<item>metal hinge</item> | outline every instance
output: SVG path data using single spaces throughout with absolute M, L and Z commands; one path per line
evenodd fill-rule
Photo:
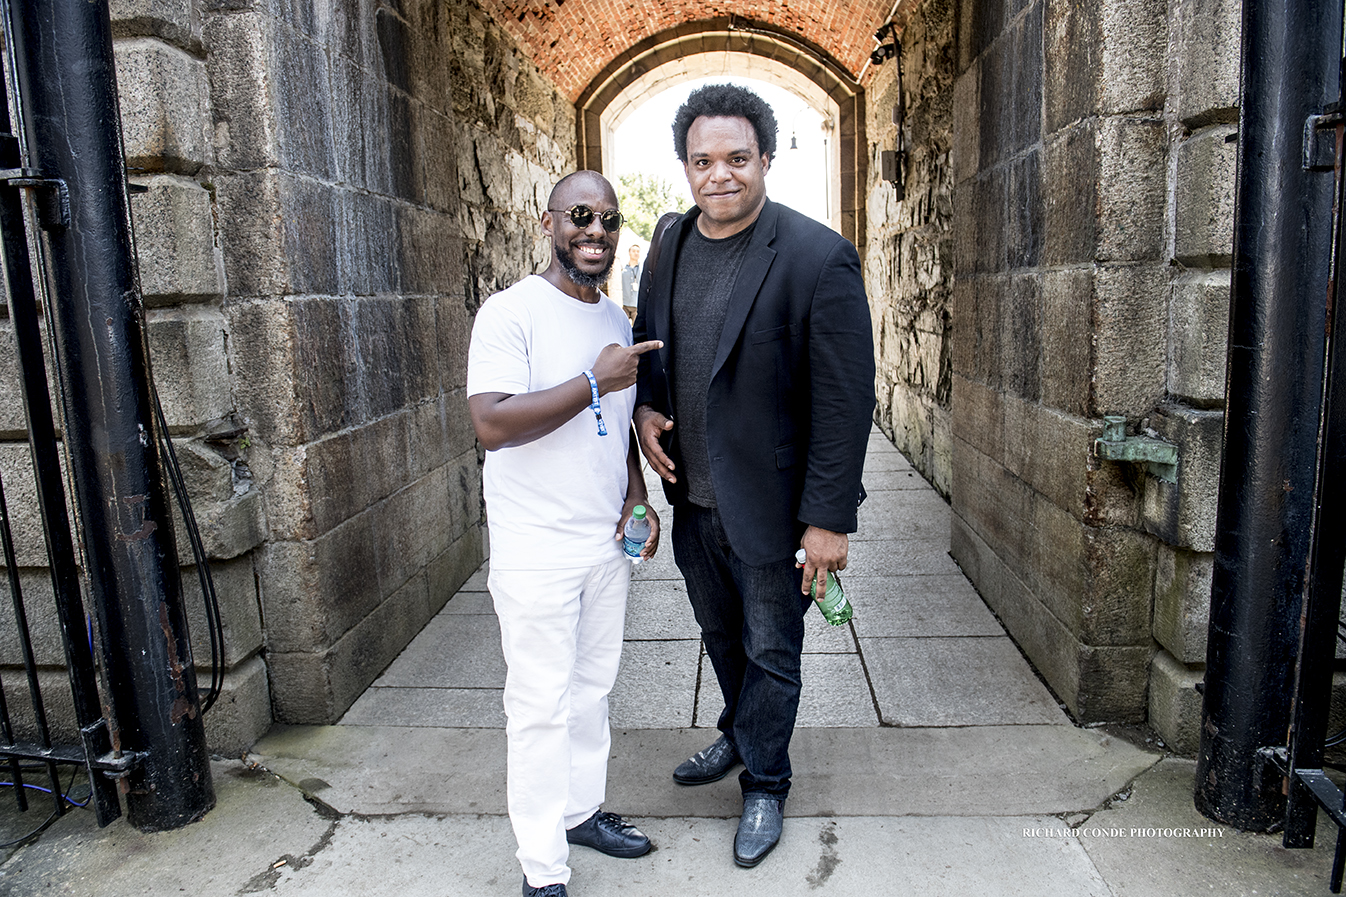
M 0 182 L 14 187 L 34 189 L 36 193 L 36 204 L 38 212 L 39 222 L 44 229 L 69 226 L 71 220 L 69 192 L 67 185 L 63 180 L 43 177 L 40 171 L 23 168 L 0 169 Z
M 1302 168 L 1307 171 L 1329 171 L 1334 170 L 1336 159 L 1336 128 L 1344 122 L 1342 110 L 1330 108 L 1325 113 L 1312 115 L 1307 118 L 1304 127 Z
M 1102 459 L 1123 462 L 1143 463 L 1151 474 L 1162 480 L 1173 484 L 1177 483 L 1178 446 L 1162 440 L 1144 436 L 1126 436 L 1126 417 L 1118 415 L 1105 415 L 1103 436 L 1095 441 L 1095 455 Z

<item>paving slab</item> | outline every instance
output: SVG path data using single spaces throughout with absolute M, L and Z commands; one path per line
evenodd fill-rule
M 850 544 L 847 569 L 843 575 L 843 581 L 848 583 L 852 577 L 945 574 L 961 574 L 961 570 L 949 555 L 947 543 L 925 540 L 913 540 L 887 541 L 857 541 Z
M 854 610 L 852 625 L 859 637 L 1000 636 L 1004 634 L 1003 628 L 962 573 L 955 574 L 842 577 Z
M 736 818 L 732 815 L 632 816 L 655 843 L 653 852 L 635 860 L 617 860 L 579 847 L 571 852 L 574 897 L 756 897 L 760 894 L 912 894 L 957 897 L 1038 897 L 1049 893 L 1085 897 L 1161 897 L 1209 893 L 1225 895 L 1325 895 L 1332 851 L 1330 836 L 1310 851 L 1285 851 L 1276 836 L 1240 834 L 1196 815 L 1190 800 L 1194 763 L 1142 753 L 1151 764 L 1100 809 L 1067 817 L 1048 813 L 937 815 L 800 815 L 792 796 L 781 844 L 756 870 L 738 869 L 729 857 Z M 302 788 L 233 760 L 213 765 L 219 804 L 203 821 L 174 832 L 145 834 L 120 821 L 100 832 L 89 811 L 72 812 L 0 868 L 1 897 L 116 897 L 179 894 L 214 897 L 269 893 L 292 897 L 431 897 L 517 894 L 520 880 L 508 818 L 493 812 L 364 814 L 335 813 L 320 800 L 306 802 Z M 680 791 L 702 797 L 722 785 L 736 792 L 733 780 Z M 303 788 L 330 796 L 339 789 L 309 778 Z
M 498 619 L 494 614 L 480 615 L 448 615 L 440 614 L 431 619 L 423 630 L 375 682 L 374 687 L 393 687 L 496 688 L 503 687 L 507 667 L 503 657 Z
M 1048 690 L 1034 674 L 1008 636 L 971 638 L 861 638 L 860 644 L 885 724 L 906 726 L 1070 725 L 1069 719 Z
M 1317 845 L 1311 850 L 1286 850 L 1279 837 L 1239 832 L 1205 818 L 1193 807 L 1194 761 L 1169 757 L 1137 781 L 1125 801 L 1117 801 L 1079 825 L 1081 843 L 1098 869 L 1111 883 L 1115 897 L 1142 897 L 1206 893 L 1237 897 L 1256 895 L 1328 894 L 1335 829 L 1320 812 Z
M 314 812 L 300 791 L 263 770 L 251 769 L 236 760 L 211 763 L 217 803 L 203 820 L 175 831 L 149 834 L 137 831 L 123 818 L 100 830 L 91 811 L 71 811 L 56 822 L 37 842 L 22 849 L 0 867 L 0 894 L 4 897 L 57 897 L 120 897 L 189 894 L 198 897 L 233 897 L 250 889 L 261 891 L 273 864 L 287 857 L 305 856 L 322 849 L 337 823 Z M 26 826 L 34 811 L 6 820 L 6 825 Z
M 795 728 L 876 726 L 879 721 L 872 693 L 858 654 L 822 654 L 804 654 L 801 659 L 803 683 Z M 696 725 L 709 728 L 714 727 L 724 707 L 723 697 L 708 660 L 703 662 L 697 705 Z
M 338 725 L 369 726 L 386 726 L 496 728 L 503 729 L 507 722 L 503 707 L 503 688 L 377 687 L 372 687 L 365 692 L 339 720 Z
M 1086 812 L 1098 807 L 1158 760 L 1158 756 L 1100 731 L 1064 726 L 990 726 L 961 728 L 800 728 L 790 746 L 795 781 L 786 814 L 798 816 L 1018 816 Z M 339 812 L 372 815 L 407 813 L 505 813 L 505 739 L 503 731 L 484 729 L 438 729 L 333 726 L 327 727 L 275 727 L 247 758 L 307 790 Z M 734 817 L 741 811 L 741 797 L 735 777 L 693 789 L 672 782 L 671 769 L 717 737 L 714 729 L 614 729 L 608 780 L 608 809 L 644 818 L 682 816 Z
M 945 500 L 930 488 L 881 491 L 870 494 L 858 510 L 858 531 L 850 536 L 852 541 L 899 540 L 915 539 L 941 542 L 946 550 L 950 541 L 949 507 Z
M 611 725 L 628 728 L 681 728 L 693 725 L 698 660 L 700 655 L 700 640 L 679 640 L 675 641 L 627 641 L 624 645 L 618 677 L 609 698 L 609 712 Z
M 624 635 L 626 639 L 700 639 L 700 632 L 687 597 L 685 584 L 680 580 L 634 580 L 629 589 Z

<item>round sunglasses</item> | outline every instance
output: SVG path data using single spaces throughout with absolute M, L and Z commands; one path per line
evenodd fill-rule
M 546 209 L 550 212 L 566 214 L 575 228 L 584 229 L 591 224 L 595 216 L 595 211 L 586 205 L 577 204 L 567 209 Z M 624 222 L 624 216 L 619 210 L 611 209 L 597 215 L 604 229 L 610 233 L 617 233 L 621 228 Z

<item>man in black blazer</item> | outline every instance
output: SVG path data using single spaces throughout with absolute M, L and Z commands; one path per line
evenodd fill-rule
M 724 698 L 719 740 L 678 767 L 673 779 L 689 786 L 719 780 L 740 762 L 744 807 L 733 849 L 736 863 L 754 867 L 779 841 L 791 773 L 788 751 L 801 692 L 800 654 L 815 575 L 846 568 L 849 533 L 855 531 L 862 468 L 874 404 L 874 362 L 870 319 L 858 255 L 852 244 L 822 225 L 766 198 L 764 178 L 776 150 L 776 122 L 770 107 L 753 92 L 733 85 L 708 85 L 692 93 L 674 118 L 674 142 L 697 204 L 663 234 L 656 268 L 643 286 L 634 339 L 663 341 L 663 349 L 642 356 L 634 419 L 642 451 L 661 478 L 674 511 L 672 537 L 675 555 Z M 807 552 L 802 575 L 793 558 L 800 547 Z

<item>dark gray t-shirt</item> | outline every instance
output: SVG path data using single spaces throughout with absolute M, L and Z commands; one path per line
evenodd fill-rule
M 711 478 L 706 432 L 706 405 L 712 366 L 725 320 L 729 300 L 755 225 L 724 239 L 711 240 L 694 226 L 679 255 L 672 294 L 673 416 L 676 423 L 683 464 L 681 474 L 686 482 L 689 501 L 704 507 L 716 507 L 715 494 Z

